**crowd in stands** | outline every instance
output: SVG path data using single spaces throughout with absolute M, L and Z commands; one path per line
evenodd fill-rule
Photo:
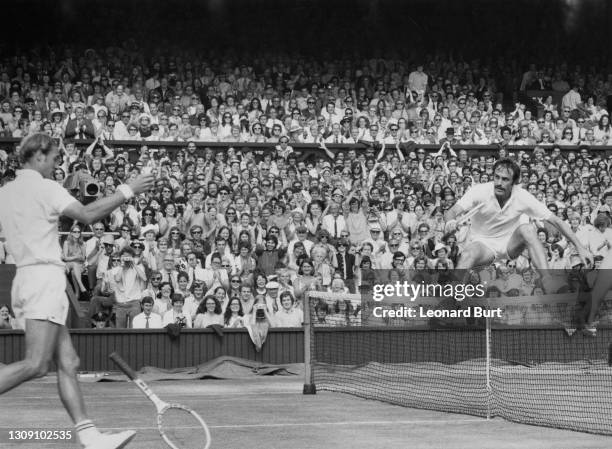
M 156 175 L 156 188 L 123 204 L 103 221 L 86 228 L 70 222 L 63 245 L 66 270 L 83 299 L 90 301 L 92 322 L 99 327 L 158 328 L 172 323 L 189 328 L 211 326 L 246 327 L 260 319 L 279 327 L 301 326 L 303 294 L 310 289 L 338 293 L 368 291 L 377 280 L 377 269 L 387 270 L 388 279 L 421 276 L 441 283 L 456 264 L 470 229 L 466 225 L 457 232 L 445 233 L 444 212 L 473 185 L 491 181 L 495 160 L 509 156 L 520 164 L 522 185 L 570 225 L 598 261 L 612 249 L 610 173 L 612 159 L 593 146 L 609 144 L 611 126 L 604 102 L 612 91 L 611 80 L 562 66 L 550 70 L 530 68 L 523 76 L 521 88 L 564 92 L 560 105 L 553 104 L 551 96 L 541 98 L 541 107 L 535 112 L 518 103 L 508 111 L 495 74 L 485 65 L 432 61 L 411 66 L 381 61 L 315 63 L 280 59 L 270 66 L 187 61 L 163 57 L 145 64 L 132 63 L 120 54 L 98 54 L 91 50 L 81 55 L 66 53 L 56 60 L 22 58 L 0 69 L 0 118 L 3 136 L 21 137 L 42 131 L 56 138 L 63 156 L 52 176 L 78 196 L 82 180 L 95 184 L 97 197 L 114 194 L 116 186 L 148 170 Z M 519 258 L 481 272 L 504 295 L 531 294 L 541 289 L 527 252 Z M 551 268 L 573 268 L 575 253 L 554 227 L 538 222 L 541 243 L 547 247 Z M 344 300 L 321 307 L 321 314 L 336 315 L 335 323 L 350 325 L 359 312 Z M 0 172 L 3 184 L 12 180 L 20 164 L 13 152 L 0 150 Z M 457 144 L 499 144 L 499 150 L 492 156 L 456 148 Z M 290 146 L 295 143 L 313 143 L 319 155 L 305 159 Z M 165 141 L 185 142 L 176 153 L 162 146 Z M 230 142 L 227 148 L 214 150 L 199 142 Z M 0 246 L 0 262 L 12 262 L 7 245 Z M 269 147 L 249 148 L 250 142 L 270 143 Z M 351 148 L 333 148 L 335 143 L 352 143 Z M 437 150 L 423 149 L 423 144 L 437 144 Z M 581 145 L 569 152 L 562 145 Z
M 97 53 L 91 49 L 80 55 L 65 49 L 62 54 L 22 54 L 0 65 L 0 136 L 20 138 L 40 130 L 62 139 L 99 139 L 101 143 L 115 140 L 289 143 L 397 143 L 438 144 L 448 141 L 465 144 L 562 145 L 609 145 L 611 132 L 607 101 L 612 92 L 612 78 L 606 74 L 562 64 L 552 67 L 531 66 L 523 73 L 511 73 L 500 63 L 485 65 L 480 61 L 450 61 L 437 58 L 415 63 L 376 59 L 352 62 L 345 60 L 315 61 L 280 55 L 266 60 L 254 56 L 252 61 L 223 61 L 161 56 L 147 60 L 126 50 L 112 48 Z M 531 92 L 539 105 L 516 102 L 518 90 Z

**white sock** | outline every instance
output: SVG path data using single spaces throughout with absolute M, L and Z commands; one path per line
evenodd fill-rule
M 100 434 L 98 430 L 91 420 L 83 420 L 75 425 L 75 427 L 79 440 L 82 444 L 86 446 L 95 442 L 98 438 Z

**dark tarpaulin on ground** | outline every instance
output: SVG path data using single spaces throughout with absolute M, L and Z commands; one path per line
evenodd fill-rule
M 241 358 L 226 356 L 221 356 L 198 365 L 190 367 L 170 369 L 165 369 L 149 366 L 142 367 L 138 372 L 139 376 L 145 381 L 174 380 L 191 380 L 211 378 L 214 379 L 230 379 L 249 378 L 261 376 L 282 375 L 303 375 L 303 364 L 300 363 L 296 364 L 280 365 L 266 364 Z M 110 374 L 96 379 L 99 381 L 126 381 L 127 377 L 121 374 Z

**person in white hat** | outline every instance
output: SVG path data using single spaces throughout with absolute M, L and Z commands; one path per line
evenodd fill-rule
M 96 263 L 95 271 L 96 285 L 100 283 L 104 277 L 105 273 L 111 268 L 111 260 L 113 252 L 117 249 L 113 235 L 109 234 L 104 234 L 100 240 L 100 243 L 102 247 L 102 251 L 98 256 Z M 104 229 L 102 223 L 96 223 L 94 226 L 94 232 L 101 232 L 98 230 L 96 231 L 96 226 Z
M 435 258 L 430 260 L 430 267 L 435 268 L 439 262 L 446 263 L 449 269 L 454 269 L 454 265 L 451 259 L 449 259 L 450 248 L 441 242 L 437 242 L 432 252 Z
M 376 222 L 372 222 L 369 226 L 370 237 L 364 240 L 362 243 L 368 243 L 372 245 L 373 249 L 373 253 L 375 256 L 389 251 L 389 249 L 386 241 L 385 241 L 381 226 Z
M 280 305 L 278 300 L 280 284 L 275 281 L 268 281 L 265 286 L 266 290 L 266 294 L 265 298 L 268 309 L 271 313 L 275 312 L 279 309 Z

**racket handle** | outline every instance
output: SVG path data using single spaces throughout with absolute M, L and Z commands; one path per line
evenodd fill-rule
M 127 375 L 129 379 L 134 380 L 138 377 L 137 374 L 118 353 L 114 352 L 110 354 L 109 358 L 120 368 L 123 373 Z

